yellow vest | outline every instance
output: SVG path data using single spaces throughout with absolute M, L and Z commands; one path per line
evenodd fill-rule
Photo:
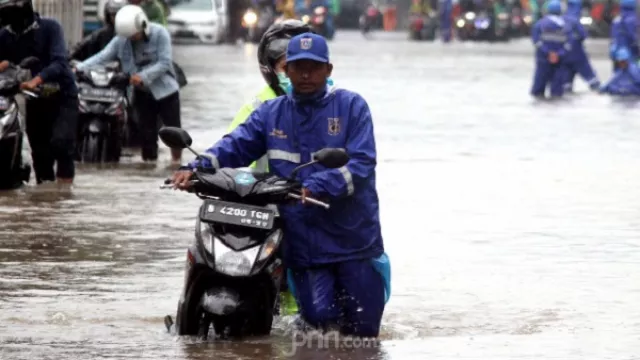
M 240 124 L 244 123 L 255 110 L 258 109 L 261 104 L 268 100 L 274 99 L 278 96 L 268 84 L 251 102 L 244 104 L 240 110 L 239 110 L 228 128 L 227 132 L 230 133 L 237 128 Z M 266 155 L 249 166 L 259 172 L 268 172 L 268 159 Z

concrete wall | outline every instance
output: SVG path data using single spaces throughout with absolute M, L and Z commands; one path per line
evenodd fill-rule
M 83 0 L 33 0 L 34 6 L 41 16 L 53 18 L 59 21 L 62 25 L 68 46 L 72 46 L 82 39 L 83 23 L 84 19 L 83 12 Z

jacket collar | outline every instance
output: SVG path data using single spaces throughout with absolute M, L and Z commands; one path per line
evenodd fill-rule
M 293 91 L 291 94 L 287 95 L 292 101 L 298 105 L 302 105 L 321 106 L 326 104 L 333 96 L 337 87 L 332 85 L 328 85 L 321 90 L 312 94 L 306 95 L 297 94 Z

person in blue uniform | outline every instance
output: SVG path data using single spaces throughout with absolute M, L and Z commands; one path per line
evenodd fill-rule
M 173 176 L 173 185 L 184 190 L 196 167 L 244 167 L 266 154 L 268 158 L 269 172 L 287 178 L 294 168 L 311 160 L 313 153 L 327 147 L 345 149 L 351 160 L 339 169 L 327 169 L 318 163 L 304 168 L 297 174 L 297 180 L 303 185 L 302 202 L 279 207 L 284 222 L 283 255 L 284 264 L 290 271 L 295 297 L 299 303 L 301 316 L 311 326 L 323 329 L 339 326 L 341 334 L 362 337 L 378 337 L 385 304 L 390 294 L 390 270 L 388 258 L 384 252 L 379 215 L 379 206 L 376 188 L 376 149 L 371 112 L 365 100 L 357 93 L 328 86 L 327 81 L 332 71 L 326 39 L 314 33 L 303 33 L 292 38 L 287 47 L 285 72 L 292 84 L 292 93 L 263 103 L 247 120 L 205 152 L 205 159 L 195 161 L 185 166 Z M 304 203 L 306 197 L 320 198 L 330 202 L 330 210 Z M 274 130 L 283 136 L 272 136 Z
M 587 36 L 587 32 L 580 22 L 581 14 L 583 5 L 581 0 L 568 0 L 568 5 L 564 17 L 570 29 L 571 37 L 571 50 L 568 52 L 566 60 L 566 73 L 567 75 L 564 86 L 566 91 L 573 91 L 573 83 L 577 72 L 589 85 L 591 89 L 595 90 L 600 87 L 600 82 L 591 65 L 584 46 L 584 41 Z
M 629 51 L 631 58 L 631 62 L 637 62 L 639 55 L 639 49 L 637 29 L 638 23 L 638 17 L 636 11 L 636 0 L 621 0 L 620 5 L 621 13 L 613 21 L 611 29 L 611 35 L 610 54 L 611 58 L 614 62 L 614 70 L 616 65 L 615 55 L 620 48 L 625 48 Z
M 442 41 L 446 43 L 451 41 L 452 35 L 452 25 L 451 23 L 453 7 L 452 0 L 438 0 L 438 12 L 439 16 L 440 30 Z
M 619 48 L 615 55 L 616 67 L 617 69 L 612 78 L 600 89 L 601 93 L 605 93 L 613 95 L 630 96 L 640 96 L 640 68 L 636 62 L 629 61 L 632 59 L 630 51 L 625 48 Z
M 541 19 L 536 22 L 532 30 L 532 39 L 536 48 L 535 59 L 535 69 L 534 80 L 531 93 L 534 97 L 540 98 L 545 96 L 545 90 L 549 85 L 552 98 L 555 98 L 563 96 L 563 87 L 566 74 L 564 66 L 565 59 L 567 54 L 571 49 L 569 40 L 570 36 L 568 28 L 565 21 L 561 15 L 562 6 L 559 0 L 550 0 L 546 5 L 547 14 Z

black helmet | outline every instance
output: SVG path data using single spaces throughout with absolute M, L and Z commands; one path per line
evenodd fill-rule
M 112 17 L 115 18 L 116 13 L 123 7 L 128 4 L 127 0 L 108 0 L 104 8 L 104 19 L 106 23 L 112 26 L 114 25 L 112 21 Z
M 35 19 L 34 10 L 32 0 L 5 0 L 0 2 L 0 25 L 3 26 L 10 25 L 13 30 L 21 33 L 27 29 L 32 24 Z
M 312 32 L 312 28 L 307 24 L 301 21 L 292 19 L 288 19 L 270 26 L 263 35 L 259 44 L 257 55 L 261 73 L 269 86 L 279 95 L 285 94 L 278 85 L 278 79 L 274 69 L 275 64 L 278 59 L 286 54 L 286 50 L 290 39 L 295 36 L 303 33 Z

